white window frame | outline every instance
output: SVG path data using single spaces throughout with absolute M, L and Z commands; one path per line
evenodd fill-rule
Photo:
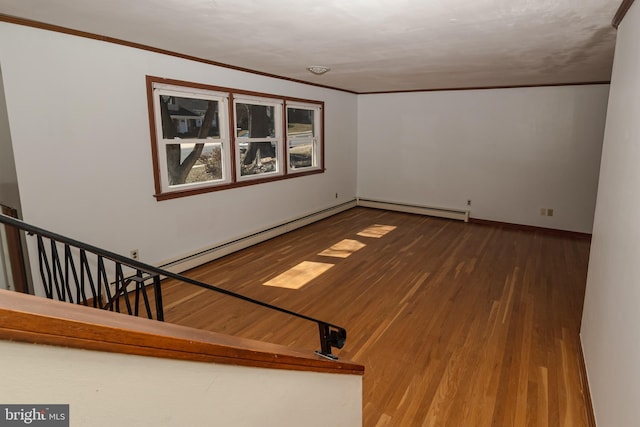
M 286 125 L 287 131 L 286 136 L 286 148 L 287 170 L 289 174 L 294 174 L 317 170 L 322 168 L 323 159 L 321 159 L 322 153 L 322 149 L 321 145 L 323 138 L 322 132 L 323 128 L 322 123 L 323 116 L 322 111 L 322 105 L 314 103 L 307 103 L 287 101 L 285 105 L 285 113 L 287 116 Z M 293 108 L 311 110 L 314 112 L 313 130 L 312 135 L 306 136 L 289 137 L 288 132 L 288 108 Z M 295 142 L 307 142 L 312 144 L 312 162 L 311 166 L 294 168 L 291 162 L 290 150 Z
M 257 180 L 284 175 L 284 150 L 283 117 L 284 101 L 281 99 L 243 95 L 234 95 L 233 102 L 234 124 L 234 138 L 236 181 L 239 182 Z M 237 134 L 238 125 L 237 104 L 245 104 L 260 105 L 274 107 L 274 137 L 255 138 L 243 137 L 238 137 Z M 249 175 L 242 175 L 242 166 L 240 160 L 240 148 L 246 144 L 248 150 L 249 142 L 270 142 L 276 146 L 276 166 L 275 171 Z
M 229 135 L 229 126 L 228 113 L 229 97 L 228 93 L 175 85 L 153 82 L 153 104 L 156 138 L 156 148 L 161 189 L 162 193 L 166 193 L 227 185 L 232 182 L 231 163 L 231 145 Z M 192 138 L 184 139 L 180 138 L 166 139 L 163 136 L 160 100 L 161 95 L 218 101 L 218 124 L 220 132 L 220 138 L 209 137 L 204 139 Z M 167 161 L 166 146 L 170 144 L 198 144 L 196 143 L 213 144 L 220 144 L 221 150 L 222 175 L 221 179 L 192 183 L 170 185 L 169 181 Z

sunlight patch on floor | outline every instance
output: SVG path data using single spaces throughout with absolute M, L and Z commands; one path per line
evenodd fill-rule
M 317 254 L 323 256 L 327 256 L 341 258 L 346 258 L 355 252 L 361 249 L 367 245 L 356 240 L 349 239 L 345 239 Z
M 335 264 L 306 261 L 304 261 L 263 284 L 265 286 L 279 287 L 286 289 L 299 289 L 331 268 Z M 318 255 L 339 258 L 346 258 L 366 246 L 366 244 L 354 239 L 344 239 L 319 253 Z M 397 226 L 389 225 L 374 224 L 357 233 L 359 237 L 381 238 L 398 227 Z
M 278 287 L 288 289 L 299 289 L 306 285 L 307 283 L 316 278 L 332 267 L 335 264 L 304 261 L 281 274 L 262 284 L 266 286 Z
M 375 224 L 371 226 L 358 233 L 359 236 L 365 237 L 380 238 L 397 228 L 397 226 Z

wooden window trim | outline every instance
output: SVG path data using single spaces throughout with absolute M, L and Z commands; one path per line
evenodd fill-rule
M 635 0 L 623 0 L 614 17 L 612 21 L 612 26 L 617 29 L 629 10 L 633 4 Z
M 312 100 L 237 89 L 147 75 L 146 80 L 148 113 L 150 133 L 152 161 L 154 179 L 155 199 L 160 201 L 225 190 L 312 175 L 324 173 L 325 169 L 325 118 L 323 101 Z M 160 165 L 158 148 L 154 106 L 154 96 L 153 91 L 155 83 L 219 92 L 226 92 L 229 96 L 229 106 L 228 119 L 231 156 L 230 170 L 231 174 L 231 183 L 215 184 L 190 189 L 169 191 L 162 191 L 161 168 L 165 165 Z M 235 136 L 234 128 L 235 118 L 235 112 L 233 107 L 235 95 L 265 98 L 281 101 L 285 109 L 288 102 L 303 103 L 319 106 L 321 113 L 320 133 L 321 131 L 319 168 L 298 172 L 288 171 L 286 158 L 283 162 L 281 175 L 271 175 L 263 177 L 244 180 L 238 180 L 236 175 Z M 283 111 L 282 150 L 286 154 L 286 111 Z

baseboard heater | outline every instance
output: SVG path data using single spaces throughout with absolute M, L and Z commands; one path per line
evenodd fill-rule
M 431 216 L 452 219 L 468 222 L 470 213 L 468 210 L 461 210 L 445 208 L 423 206 L 401 203 L 385 201 L 374 200 L 362 198 L 357 198 L 357 205 L 360 206 L 388 210 Z
M 354 200 L 344 203 L 290 220 L 256 232 L 251 233 L 229 241 L 207 248 L 198 251 L 192 254 L 163 262 L 159 267 L 175 273 L 180 273 L 235 252 L 249 247 L 294 230 L 342 212 L 357 206 L 355 198 Z

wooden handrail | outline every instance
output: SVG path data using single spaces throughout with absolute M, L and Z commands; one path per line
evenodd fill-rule
M 310 351 L 295 350 L 284 346 L 220 334 L 126 315 L 4 290 L 0 290 L 0 339 L 154 357 L 203 362 L 259 367 L 264 368 L 360 375 L 364 374 L 364 366 L 348 361 L 331 361 L 316 355 Z

